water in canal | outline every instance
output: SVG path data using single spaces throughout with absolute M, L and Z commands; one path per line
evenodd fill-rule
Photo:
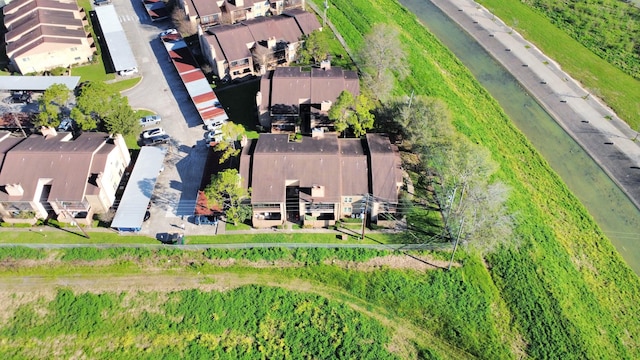
M 479 81 L 500 104 L 515 124 L 527 137 L 585 206 L 633 270 L 640 275 L 640 212 L 619 188 L 583 150 L 545 111 L 498 62 L 493 59 L 479 44 L 428 0 L 399 0 L 400 3 L 414 13 L 470 70 Z

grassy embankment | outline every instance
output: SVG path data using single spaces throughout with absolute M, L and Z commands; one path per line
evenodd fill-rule
M 388 348 L 402 358 L 414 358 L 404 353 L 420 353 L 422 358 L 465 359 L 472 357 L 464 348 L 484 358 L 509 358 L 508 351 L 502 340 L 497 322 L 505 322 L 504 309 L 483 265 L 475 259 L 466 259 L 464 268 L 455 267 L 453 272 L 404 270 L 369 265 L 369 269 L 355 270 L 357 264 L 364 264 L 371 259 L 383 259 L 391 253 L 385 251 L 357 249 L 264 249 L 185 251 L 168 248 L 154 250 L 125 248 L 40 250 L 23 248 L 0 249 L 0 258 L 5 266 L 0 269 L 0 283 L 15 283 L 17 276 L 39 275 L 43 282 L 36 292 L 21 300 L 7 304 L 4 314 L 9 318 L 0 329 L 0 335 L 10 334 L 12 339 L 24 339 L 19 350 L 11 342 L 0 344 L 0 352 L 16 351 L 18 355 L 37 353 L 40 343 L 55 344 L 62 334 L 41 331 L 51 318 L 63 317 L 76 318 L 82 324 L 85 314 L 98 327 L 94 330 L 83 328 L 70 328 L 64 333 L 74 338 L 73 345 L 61 350 L 62 354 L 71 354 L 80 349 L 87 352 L 95 342 L 121 344 L 117 349 L 132 356 L 140 350 L 137 342 L 120 343 L 124 334 L 129 338 L 145 340 L 148 331 L 161 338 L 173 337 L 181 350 L 197 345 L 200 336 L 221 340 L 234 327 L 206 328 L 191 336 L 192 332 L 174 334 L 173 329 L 193 325 L 193 318 L 164 316 L 174 322 L 173 326 L 159 326 L 148 318 L 168 313 L 164 306 L 155 307 L 153 301 L 141 313 L 121 312 L 122 322 L 113 323 L 108 311 L 99 319 L 92 317 L 93 310 L 87 309 L 83 301 L 72 302 L 73 296 L 68 293 L 69 303 L 63 308 L 57 308 L 58 301 L 50 301 L 56 279 L 69 279 L 69 286 L 82 292 L 98 287 L 102 291 L 129 292 L 118 296 L 108 295 L 104 298 L 120 299 L 138 296 L 168 298 L 163 294 L 136 295 L 140 287 L 134 281 L 142 281 L 145 288 L 163 288 L 162 281 L 168 282 L 165 290 L 185 288 L 170 279 L 175 275 L 180 283 L 193 281 L 192 287 L 222 290 L 250 284 L 281 287 L 290 290 L 312 293 L 346 304 L 384 323 L 394 340 Z M 431 263 L 443 262 L 448 255 L 431 252 L 411 252 L 412 256 Z M 331 311 L 325 323 L 351 317 L 348 311 Z M 283 349 L 293 345 L 283 333 L 279 332 Z M 116 326 L 120 331 L 101 332 L 102 325 Z M 308 309 L 298 309 L 303 316 L 320 314 Z M 160 350 L 152 343 L 149 351 L 164 351 L 172 354 L 176 349 Z M 10 259 L 31 259 L 20 267 Z M 259 320 L 261 325 L 269 322 L 268 312 Z M 208 324 L 211 316 L 198 318 L 199 323 Z M 277 309 L 280 303 L 264 300 L 273 309 Z M 256 311 L 255 305 L 245 304 L 246 312 Z M 258 335 L 249 332 L 247 337 L 259 342 Z M 409 258 L 409 266 L 423 263 Z M 200 310 L 193 309 L 197 314 L 209 307 L 203 303 Z M 85 297 L 98 299 L 91 295 L 75 295 L 75 299 Z M 334 342 L 339 348 L 345 344 Z
M 559 63 L 565 71 L 585 86 L 595 95 L 600 97 L 625 121 L 636 131 L 640 130 L 640 81 L 625 73 L 621 70 L 610 64 L 573 39 L 566 33 L 553 25 L 546 17 L 518 0 L 480 0 L 479 2 L 534 44 L 546 54 Z
M 639 342 L 633 334 L 640 333 L 640 323 L 635 315 L 639 311 L 640 285 L 637 277 L 624 262 L 584 208 L 526 139 L 513 125 L 496 102 L 475 80 L 468 70 L 447 50 L 407 11 L 391 0 L 332 1 L 328 16 L 338 28 L 350 47 L 356 49 L 362 45 L 362 37 L 375 23 L 388 22 L 398 27 L 413 74 L 399 85 L 399 92 L 430 95 L 443 99 L 452 111 L 455 125 L 460 132 L 489 149 L 501 167 L 496 177 L 513 188 L 509 207 L 520 216 L 516 233 L 523 243 L 518 250 L 501 251 L 487 259 L 491 275 L 511 313 L 514 328 L 519 334 L 506 335 L 515 347 L 520 342 L 529 355 L 538 358 L 636 358 L 640 356 Z

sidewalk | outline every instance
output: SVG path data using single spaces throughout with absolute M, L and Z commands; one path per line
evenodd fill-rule
M 507 69 L 536 100 L 556 121 L 594 160 L 622 190 L 640 210 L 640 142 L 631 141 L 637 134 L 609 108 L 562 70 L 560 66 L 482 6 L 471 0 L 433 0 L 431 1 L 468 33 L 490 54 Z

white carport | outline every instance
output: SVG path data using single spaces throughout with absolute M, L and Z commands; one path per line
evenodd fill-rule
M 161 171 L 167 150 L 165 147 L 153 146 L 143 146 L 141 149 L 130 177 L 112 222 L 111 227 L 119 231 L 140 231 L 143 223 L 145 214 L 153 192 L 158 176 Z
M 128 70 L 137 70 L 137 63 L 119 19 L 116 11 L 113 5 L 104 5 L 95 7 L 95 12 L 99 22 L 111 58 L 116 72 Z

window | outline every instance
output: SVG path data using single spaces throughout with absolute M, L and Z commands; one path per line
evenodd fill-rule
M 352 208 L 350 207 L 345 207 L 344 210 L 345 213 L 350 213 L 352 212 Z
M 76 61 L 80 61 L 81 59 L 81 57 L 75 57 L 74 60 Z
M 27 62 L 31 60 L 30 59 L 29 57 L 26 57 L 22 59 L 23 62 Z
M 70 48 L 70 51 L 76 51 L 79 49 L 77 47 L 74 47 Z
M 351 203 L 353 201 L 352 197 L 345 197 L 344 202 L 347 203 Z

